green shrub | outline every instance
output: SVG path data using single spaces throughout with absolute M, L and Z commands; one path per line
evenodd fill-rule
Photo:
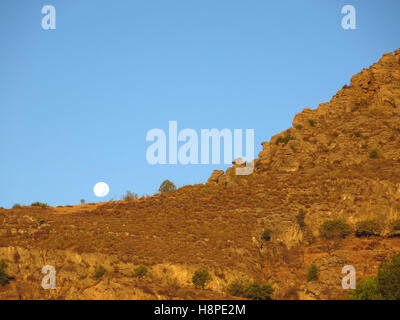
M 148 271 L 147 267 L 143 265 L 138 265 L 133 271 L 133 272 L 132 276 L 138 278 L 142 278 L 146 276 L 148 272 Z
M 6 270 L 8 266 L 6 262 L 4 260 L 0 260 L 0 285 L 4 286 L 7 285 L 10 281 L 14 279 L 14 277 L 10 277 L 6 272 Z
M 365 149 L 369 146 L 367 144 L 363 144 L 362 147 L 362 149 Z
M 383 261 L 379 267 L 377 276 L 378 280 L 379 288 L 381 292 L 385 299 L 390 300 L 400 300 L 400 253 L 393 255 L 392 259 L 387 259 Z
M 375 159 L 379 157 L 378 151 L 376 149 L 372 151 L 371 151 L 369 156 L 371 159 Z
M 364 279 L 358 284 L 357 285 L 355 290 L 351 290 L 347 297 L 348 300 L 384 300 L 384 298 L 381 292 L 379 287 L 379 283 L 377 277 L 372 277 Z
M 338 219 L 334 219 L 332 220 L 328 220 L 323 223 L 320 228 L 320 233 L 322 237 L 327 239 L 340 238 L 344 238 L 350 234 L 351 232 L 351 226 L 342 220 Z
M 244 297 L 247 298 L 255 300 L 269 300 L 272 298 L 270 297 L 274 290 L 268 283 L 262 285 L 257 282 L 258 281 L 255 281 L 247 283 L 244 289 Z
M 365 237 L 376 236 L 380 234 L 382 228 L 381 227 L 378 221 L 374 220 L 364 220 L 356 223 L 356 227 L 355 234 L 358 237 Z
M 270 241 L 271 239 L 271 230 L 269 229 L 264 229 L 264 230 L 261 237 L 262 239 L 262 240 L 266 241 Z
M 196 288 L 200 288 L 204 289 L 205 285 L 210 281 L 212 280 L 211 276 L 206 269 L 198 269 L 200 270 L 196 270 L 192 278 L 192 281 Z
M 314 127 L 315 125 L 315 121 L 311 119 L 309 121 L 310 126 Z
M 93 277 L 96 279 L 100 279 L 107 271 L 104 267 L 100 265 L 101 266 L 97 266 L 94 273 Z
M 37 202 L 35 202 L 31 204 L 31 206 L 35 206 L 43 208 L 46 208 L 48 206 L 47 203 Z
M 256 300 L 271 300 L 270 296 L 274 290 L 271 285 L 267 283 L 262 285 L 255 281 L 248 281 L 246 282 L 240 279 L 236 279 L 228 285 L 227 290 L 228 294 L 234 296 L 246 298 Z
M 358 138 L 362 137 L 361 133 L 359 132 L 355 132 L 354 135 Z
M 14 209 L 19 208 L 21 208 L 21 205 L 17 203 L 15 204 L 14 204 L 12 208 Z
M 300 130 L 304 127 L 300 124 L 299 124 L 294 127 L 299 130 Z
M 319 276 L 319 269 L 317 265 L 316 264 L 312 264 L 308 267 L 307 271 L 306 276 L 308 282 L 310 281 L 314 281 L 318 280 Z
M 300 210 L 298 214 L 296 216 L 297 223 L 298 223 L 301 229 L 302 229 L 306 226 L 305 223 L 305 212 L 302 210 Z
M 296 139 L 292 136 L 291 136 L 290 132 L 286 132 L 285 136 L 283 138 L 282 136 L 278 137 L 276 141 L 275 142 L 276 145 L 280 145 L 278 144 L 282 143 L 286 145 L 289 141 L 294 140 Z
M 393 220 L 390 225 L 391 225 L 391 231 L 393 232 L 400 231 L 400 219 L 395 219 L 397 220 Z
M 129 200 L 138 199 L 138 194 L 132 192 L 128 190 L 127 190 L 125 195 L 123 197 L 122 195 L 122 200 Z
M 176 187 L 174 183 L 169 180 L 164 180 L 166 181 L 163 181 L 159 188 L 159 192 L 163 193 L 171 191 L 176 189 Z

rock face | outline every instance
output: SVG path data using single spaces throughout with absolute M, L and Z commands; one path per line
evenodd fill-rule
M 374 274 L 382 260 L 400 249 L 400 237 L 393 237 L 392 222 L 400 218 L 400 49 L 393 53 L 385 54 L 380 61 L 352 77 L 350 85 L 344 87 L 327 103 L 322 103 L 315 110 L 305 109 L 294 117 L 293 127 L 272 137 L 270 141 L 264 143 L 251 175 L 236 175 L 236 169 L 244 166 L 237 160 L 225 171 L 215 170 L 205 185 L 188 186 L 166 193 L 129 201 L 119 201 L 68 208 L 43 208 L 26 207 L 8 210 L 0 209 L 0 260 L 4 259 L 9 266 L 9 273 L 16 280 L 0 288 L 0 299 L 202 299 L 233 298 L 226 295 L 225 288 L 235 278 L 255 279 L 262 282 L 269 281 L 275 289 L 273 298 L 290 299 L 342 299 L 348 294 L 341 288 L 341 270 L 344 265 L 353 265 L 357 271 L 357 279 Z M 381 226 L 379 236 L 363 239 L 354 237 L 332 242 L 320 238 L 320 225 L 328 219 L 343 219 L 353 228 L 357 222 L 368 219 L 377 220 Z M 57 290 L 50 293 L 40 289 L 41 269 L 47 263 L 54 263 L 59 273 Z M 213 279 L 208 286 L 211 290 L 196 290 L 190 281 L 194 271 L 204 267 L 209 270 Z M 321 271 L 318 282 L 306 282 L 305 271 L 311 263 L 317 264 Z M 140 263 L 149 267 L 149 275 L 142 279 L 132 278 L 132 269 Z M 92 279 L 97 265 L 103 265 L 109 271 L 102 279 Z M 260 236 L 266 228 L 271 230 L 271 239 L 266 243 Z M 299 223 L 299 213 L 304 213 L 304 223 Z

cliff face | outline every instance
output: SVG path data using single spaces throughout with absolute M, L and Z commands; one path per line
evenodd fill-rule
M 400 216 L 400 49 L 393 54 L 385 54 L 379 62 L 352 77 L 350 85 L 344 87 L 327 103 L 322 103 L 316 110 L 305 109 L 293 119 L 293 127 L 263 143 L 263 149 L 255 163 L 254 173 L 248 176 L 235 176 L 233 167 L 225 171 L 214 171 L 206 185 L 186 186 L 175 191 L 134 200 L 71 207 L 42 209 L 30 207 L 8 210 L 0 209 L 0 259 L 5 259 L 9 266 L 9 274 L 16 279 L 0 289 L 0 297 L 15 299 L 43 298 L 70 299 L 153 299 L 168 298 L 183 299 L 206 298 L 213 299 L 226 298 L 225 287 L 237 277 L 270 282 L 275 289 L 274 298 L 299 299 L 332 299 L 345 297 L 346 293 L 341 287 L 341 270 L 344 265 L 354 265 L 357 271 L 357 279 L 374 274 L 380 261 L 400 249 L 400 238 L 392 237 L 391 222 Z M 323 221 L 338 217 L 353 226 L 361 220 L 372 219 L 380 222 L 382 229 L 379 236 L 365 239 L 352 237 L 333 242 L 322 239 L 319 230 Z M 41 269 L 46 264 L 55 265 L 57 272 L 57 289 L 51 292 L 41 289 Z M 213 278 L 207 291 L 194 289 L 191 280 L 193 271 L 203 266 L 211 272 Z M 320 267 L 320 281 L 307 283 L 305 276 L 305 270 L 313 262 Z M 149 267 L 149 275 L 144 279 L 132 278 L 132 269 L 141 263 Z M 108 270 L 102 279 L 93 279 L 94 269 L 101 264 Z M 263 243 L 260 236 L 265 228 L 271 229 L 271 241 Z M 300 226 L 296 218 L 300 211 L 305 213 L 304 226 Z

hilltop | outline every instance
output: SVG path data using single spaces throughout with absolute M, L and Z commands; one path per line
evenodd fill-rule
M 387 53 L 376 63 L 352 77 L 349 85 L 345 85 L 329 102 L 320 104 L 315 110 L 305 109 L 295 116 L 292 127 L 272 137 L 254 161 L 254 173 L 247 176 L 235 176 L 235 164 L 225 172 L 216 170 L 204 185 L 185 186 L 177 190 L 138 199 L 69 207 L 0 209 L 0 258 L 7 261 L 9 274 L 16 279 L 0 289 L 0 298 L 19 299 L 224 299 L 233 297 L 226 293 L 226 286 L 237 278 L 254 279 L 262 283 L 267 281 L 275 288 L 272 298 L 295 299 L 342 299 L 348 294 L 341 287 L 343 265 L 353 265 L 357 271 L 357 279 L 375 274 L 380 261 L 400 250 L 400 237 L 393 231 L 392 223 L 400 218 L 400 49 L 392 53 Z M 339 219 L 351 225 L 352 233 L 346 239 L 328 240 L 321 236 L 320 226 L 329 219 Z M 57 272 L 57 289 L 52 292 L 40 289 L 42 265 L 55 265 Z M 379 221 L 380 231 L 372 237 L 356 237 L 353 232 L 357 223 L 366 220 Z M 194 270 L 205 268 L 212 274 L 212 280 L 204 290 L 194 288 L 191 281 Z M 320 270 L 319 281 L 306 282 L 306 270 L 314 262 Z M 146 265 L 150 273 L 144 278 L 132 278 L 132 270 L 139 265 Z M 101 279 L 93 279 L 95 268 L 101 265 L 108 271 Z M 265 229 L 270 229 L 271 239 L 267 242 L 260 237 Z M 304 223 L 299 223 L 299 213 L 304 216 Z

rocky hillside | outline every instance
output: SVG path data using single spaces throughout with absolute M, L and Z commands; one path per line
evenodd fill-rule
M 400 49 L 393 53 L 384 54 L 380 61 L 352 77 L 350 85 L 346 85 L 327 103 L 322 103 L 316 110 L 305 109 L 294 118 L 292 127 L 263 143 L 263 150 L 254 162 L 255 170 L 250 176 L 235 176 L 235 165 L 225 172 L 216 170 L 205 185 L 186 186 L 177 190 L 140 199 L 71 207 L 43 208 L 25 207 L 0 211 L 0 258 L 8 263 L 8 273 L 16 279 L 0 288 L 0 298 L 19 299 L 203 299 L 233 298 L 226 293 L 226 286 L 236 278 L 253 279 L 271 284 L 274 288 L 273 298 L 288 299 L 342 299 L 348 294 L 341 286 L 343 265 L 353 265 L 357 271 L 357 279 L 374 274 L 381 260 L 400 250 L 400 238 L 393 228 L 393 222 L 400 218 Z M 368 220 L 379 222 L 379 232 L 372 237 L 356 237 L 352 235 L 344 239 L 327 240 L 320 235 L 320 226 L 329 219 L 341 219 L 355 229 L 358 222 Z M 41 269 L 46 264 L 55 265 L 57 272 L 57 289 L 46 291 L 41 288 Z M 191 279 L 195 269 L 205 268 L 211 272 L 212 280 L 204 290 L 194 288 Z M 306 282 L 306 270 L 314 262 L 320 269 L 319 280 Z M 132 276 L 132 270 L 140 264 L 148 266 L 148 274 L 141 278 Z M 102 265 L 107 271 L 102 278 L 93 278 L 95 268 Z M 265 229 L 271 230 L 271 240 L 263 241 L 261 235 Z M 304 223 L 299 222 L 299 213 L 304 214 Z

